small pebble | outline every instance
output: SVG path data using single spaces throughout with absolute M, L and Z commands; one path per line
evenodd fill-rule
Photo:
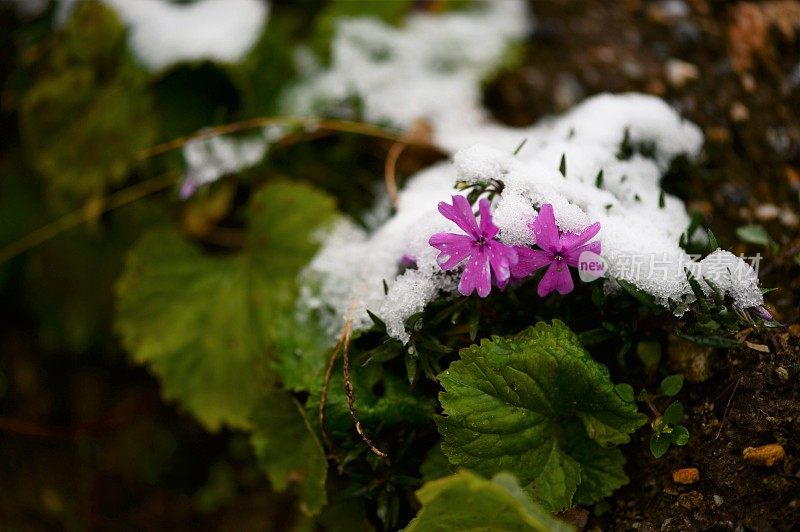
M 751 465 L 770 467 L 783 460 L 785 456 L 785 452 L 783 448 L 780 444 L 775 443 L 757 447 L 748 447 L 743 450 L 743 459 Z
M 762 204 L 755 208 L 754 213 L 755 217 L 760 221 L 765 222 L 771 221 L 775 219 L 780 215 L 781 211 L 776 205 L 767 203 L 766 204 Z
M 648 18 L 653 22 L 664 25 L 670 25 L 690 14 L 690 8 L 683 0 L 662 0 L 661 1 L 648 5 L 646 12 Z
M 708 126 L 706 129 L 706 136 L 709 141 L 719 144 L 721 144 L 729 142 L 731 138 L 731 135 L 729 130 L 723 126 Z
M 563 74 L 558 76 L 555 85 L 553 92 L 553 97 L 556 104 L 561 110 L 565 110 L 571 107 L 585 96 L 585 91 L 583 87 L 576 77 L 570 74 Z
M 722 505 L 724 501 L 722 497 L 718 495 L 713 495 L 713 498 L 714 502 L 717 506 L 721 506 Z
M 791 228 L 796 228 L 800 223 L 800 218 L 793 212 L 785 208 L 781 213 L 779 218 L 781 223 L 785 226 Z
M 730 114 L 731 118 L 735 123 L 739 123 L 749 121 L 750 115 L 748 108 L 742 103 L 737 101 L 732 104 L 730 110 Z
M 699 78 L 699 70 L 697 66 L 691 63 L 677 59 L 672 58 L 667 61 L 665 67 L 665 76 L 669 84 L 676 88 L 680 88 L 686 85 L 686 84 Z
M 789 374 L 787 369 L 783 367 L 779 366 L 780 367 L 776 368 L 775 372 L 781 380 L 786 381 L 790 380 L 789 379 Z
M 756 89 L 756 82 L 754 77 L 751 74 L 747 73 L 742 75 L 740 79 L 742 86 L 745 91 L 749 93 L 753 93 Z
M 700 476 L 698 468 L 684 468 L 676 470 L 672 473 L 673 482 L 677 484 L 681 484 L 685 485 L 692 484 L 700 480 Z

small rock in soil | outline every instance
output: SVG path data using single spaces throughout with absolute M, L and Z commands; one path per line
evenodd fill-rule
M 680 495 L 678 498 L 677 504 L 682 507 L 688 510 L 693 510 L 702 507 L 704 502 L 704 498 L 702 494 L 696 491 L 691 491 Z
M 688 62 L 673 58 L 668 60 L 665 66 L 665 76 L 669 84 L 675 88 L 682 88 L 690 82 L 699 79 L 699 70 L 697 66 Z
M 711 356 L 713 352 L 712 348 L 703 347 L 686 340 L 676 337 L 670 337 L 668 351 L 669 361 L 672 367 L 678 372 L 682 373 L 687 381 L 694 383 L 700 383 L 705 381 L 712 375 L 711 366 Z
M 678 484 L 688 485 L 697 482 L 700 478 L 700 474 L 698 468 L 683 468 L 674 471 L 672 475 L 673 481 Z
M 748 108 L 742 103 L 737 101 L 732 104 L 730 110 L 730 114 L 732 121 L 738 123 L 745 122 L 750 119 L 750 114 Z
M 743 454 L 744 460 L 751 465 L 770 467 L 783 460 L 785 456 L 785 452 L 783 448 L 780 444 L 775 443 L 757 447 L 748 447 L 744 449 Z
M 781 211 L 776 205 L 768 203 L 759 205 L 754 212 L 755 216 L 759 221 L 766 222 L 771 221 L 778 217 Z
M 780 366 L 776 368 L 775 372 L 781 380 L 786 381 L 790 380 L 789 379 L 789 374 L 787 369 L 781 366 Z

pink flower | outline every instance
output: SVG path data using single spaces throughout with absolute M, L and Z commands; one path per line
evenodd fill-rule
M 459 292 L 466 297 L 476 290 L 480 297 L 486 297 L 491 291 L 492 278 L 500 289 L 506 286 L 511 276 L 511 267 L 517 263 L 518 257 L 515 248 L 495 240 L 500 228 L 493 224 L 490 209 L 490 203 L 486 198 L 479 201 L 480 226 L 476 221 L 469 202 L 463 195 L 453 195 L 451 205 L 441 201 L 438 206 L 439 212 L 448 219 L 456 223 L 466 234 L 438 233 L 430 237 L 429 244 L 440 251 L 437 261 L 443 270 L 450 270 L 467 260 L 459 285 Z
M 548 268 L 538 285 L 537 292 L 540 297 L 545 297 L 554 290 L 563 295 L 573 291 L 574 285 L 568 266 L 577 267 L 580 254 L 588 250 L 599 255 L 602 246 L 599 241 L 588 243 L 600 230 L 600 223 L 596 222 L 577 234 L 568 231 L 560 234 L 555 221 L 552 205 L 543 203 L 538 216 L 531 225 L 536 244 L 541 250 L 517 246 L 518 262 L 512 266 L 513 277 L 521 278 L 526 277 L 535 271 L 547 266 Z

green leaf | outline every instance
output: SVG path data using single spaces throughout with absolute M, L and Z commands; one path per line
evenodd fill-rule
M 428 452 L 425 459 L 420 468 L 420 472 L 424 481 L 434 480 L 454 473 L 455 472 L 448 459 L 441 449 L 441 447 L 437 442 Z
M 295 391 L 318 391 L 321 385 L 328 358 L 332 351 L 332 347 L 328 332 L 322 327 L 316 315 L 312 314 L 306 316 L 301 320 L 296 318 L 293 313 L 289 312 L 275 317 L 275 328 L 280 331 L 275 340 L 275 356 L 274 367 L 285 387 Z
M 87 2 L 79 5 L 64 32 L 57 33 L 50 45 L 48 61 L 38 69 L 41 73 L 32 88 L 26 92 L 20 103 L 20 131 L 30 162 L 48 181 L 47 192 L 59 206 L 102 194 L 108 186 L 120 183 L 126 177 L 137 153 L 153 144 L 157 137 L 157 122 L 146 87 L 147 75 L 135 67 L 126 53 L 125 30 L 111 10 L 98 3 Z
M 624 291 L 631 295 L 646 307 L 656 309 L 657 305 L 653 296 L 637 287 L 637 286 L 630 282 L 622 279 L 617 279 L 617 282 Z
M 684 378 L 682 374 L 676 374 L 667 377 L 662 380 L 660 387 L 660 394 L 667 396 L 674 396 L 678 394 L 682 388 L 684 382 Z
M 506 473 L 498 475 L 492 480 L 487 480 L 467 471 L 462 471 L 454 475 L 426 483 L 416 494 L 422 506 L 419 512 L 406 529 L 407 532 L 447 532 L 459 530 L 480 531 L 516 531 L 559 532 L 573 530 L 570 526 L 553 518 L 545 511 L 529 500 L 512 475 Z
M 733 338 L 729 338 L 721 336 L 699 335 L 679 334 L 678 336 L 701 346 L 714 347 L 716 348 L 731 349 L 740 347 L 740 342 Z
M 581 435 L 581 428 L 578 423 L 565 426 L 565 444 L 569 453 L 582 466 L 581 481 L 576 490 L 573 504 L 589 505 L 613 494 L 615 490 L 627 484 L 629 480 L 624 471 L 625 458 L 619 449 L 603 447 L 593 442 L 585 442 Z
M 745 242 L 758 245 L 768 246 L 771 242 L 771 238 L 763 226 L 756 224 L 751 224 L 749 225 L 741 226 L 736 229 L 736 233 L 739 239 Z
M 646 371 L 654 371 L 658 365 L 661 359 L 661 346 L 659 342 L 654 340 L 644 340 L 637 343 L 636 354 L 645 367 Z
M 252 415 L 253 429 L 251 440 L 260 464 L 267 474 L 274 488 L 279 491 L 283 491 L 290 487 L 300 496 L 301 506 L 306 513 L 317 514 L 326 503 L 325 484 L 328 466 L 324 451 L 319 441 L 313 432 L 300 406 L 288 391 L 272 390 L 263 394 Z
M 368 429 L 373 428 L 379 425 L 389 427 L 405 422 L 414 423 L 430 422 L 433 417 L 436 406 L 435 400 L 422 395 L 417 388 L 411 389 L 405 377 L 392 373 L 384 373 L 380 365 L 375 364 L 364 367 L 351 366 L 351 381 L 353 385 L 357 414 L 362 425 Z M 346 437 L 355 435 L 354 425 L 349 410 L 340 363 L 335 369 L 328 387 L 328 396 L 326 405 L 327 427 L 330 434 L 335 437 Z M 313 393 L 307 404 L 308 414 L 313 416 L 313 424 L 318 425 L 317 414 L 320 396 L 318 391 Z
M 442 449 L 454 465 L 467 467 L 489 476 L 504 470 L 513 471 L 527 490 L 550 511 L 569 506 L 580 482 L 588 477 L 587 468 L 592 463 L 581 463 L 581 457 L 591 456 L 588 451 L 629 441 L 629 433 L 646 422 L 646 418 L 637 412 L 635 404 L 623 400 L 617 392 L 606 367 L 594 361 L 582 347 L 575 334 L 559 321 L 554 321 L 552 326 L 540 323 L 515 337 L 507 338 L 496 337 L 460 351 L 461 360 L 454 363 L 438 377 L 446 391 L 439 395 L 445 416 L 437 420 L 442 437 Z
M 676 401 L 669 405 L 662 416 L 663 422 L 669 425 L 674 425 L 681 422 L 684 416 L 684 409 L 681 403 Z
M 666 434 L 659 433 L 655 433 L 651 436 L 650 445 L 650 449 L 652 454 L 656 459 L 660 458 L 668 451 L 671 442 L 670 435 Z
M 311 258 L 317 246 L 311 237 L 320 224 L 331 218 L 334 208 L 332 199 L 306 185 L 284 182 L 269 184 L 252 198 L 249 210 L 249 229 L 245 249 L 233 256 L 211 256 L 184 240 L 173 230 L 159 230 L 146 234 L 127 256 L 125 272 L 117 284 L 118 303 L 117 328 L 134 361 L 145 364 L 161 379 L 163 395 L 168 399 L 177 400 L 212 431 L 225 424 L 242 428 L 250 427 L 248 416 L 261 394 L 276 381 L 272 360 L 277 344 L 284 346 L 285 316 L 292 314 L 296 293 L 295 278 L 299 269 Z M 297 356 L 294 351 L 285 356 Z
M 621 383 L 614 386 L 617 393 L 624 401 L 629 402 L 635 402 L 635 394 L 634 390 L 632 386 L 626 383 Z
M 674 426 L 671 434 L 670 435 L 671 442 L 675 445 L 680 446 L 684 446 L 689 440 L 690 435 L 688 429 L 681 425 Z

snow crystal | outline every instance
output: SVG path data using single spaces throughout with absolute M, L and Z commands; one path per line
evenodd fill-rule
M 161 71 L 182 62 L 207 60 L 227 63 L 238 62 L 248 53 L 262 33 L 269 13 L 269 4 L 263 0 L 199 0 L 190 4 L 179 4 L 164 0 L 101 0 L 107 5 L 115 9 L 130 30 L 130 45 L 137 59 L 151 71 Z M 61 0 L 56 16 L 56 25 L 62 25 L 78 0 Z

